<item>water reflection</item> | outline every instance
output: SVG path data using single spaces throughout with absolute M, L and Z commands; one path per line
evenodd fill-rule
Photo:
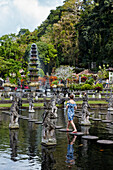
M 113 169 L 113 145 L 108 145 L 103 147 L 102 145 L 96 143 L 96 141 L 91 141 L 82 139 L 81 136 L 73 136 L 68 134 L 64 132 L 61 132 L 57 129 L 55 130 L 56 134 L 57 145 L 54 147 L 46 147 L 41 145 L 42 133 L 42 124 L 36 124 L 27 120 L 21 119 L 19 121 L 20 128 L 17 130 L 9 130 L 9 122 L 10 118 L 9 115 L 3 114 L 0 111 L 0 159 L 1 161 L 0 166 L 0 170 L 5 170 L 9 169 L 23 170 L 40 169 L 44 170 L 56 169 L 60 170 L 72 168 L 70 169 L 85 169 L 83 170 L 94 169 L 98 170 L 101 169 Z M 87 135 L 95 135 L 99 137 L 99 139 L 108 139 L 113 140 L 113 124 L 109 123 L 109 125 L 100 121 L 92 121 L 92 125 L 88 127 L 84 126 L 80 126 L 78 122 L 78 118 L 74 119 L 79 130 L 83 132 Z M 38 121 L 42 121 L 42 116 L 44 109 L 35 111 L 34 115 L 29 115 L 28 111 L 22 111 L 22 115 L 29 117 L 33 117 L 33 119 L 38 119 Z M 59 108 L 58 113 L 57 125 L 65 127 L 66 125 L 64 114 L 64 110 Z M 101 113 L 100 116 L 102 119 L 106 119 L 106 115 L 109 114 L 107 118 L 113 120 L 113 114 L 104 110 L 100 112 L 97 110 L 95 110 L 94 117 L 97 118 L 98 114 Z M 66 140 L 68 140 L 68 147 L 66 141 Z M 75 158 L 76 155 L 76 160 Z
M 90 126 L 81 126 L 81 132 L 82 132 L 86 135 L 90 134 L 89 133 Z
M 42 162 L 41 169 L 44 170 L 53 170 L 54 169 L 54 165 L 56 162 L 54 158 L 53 152 L 56 150 L 56 146 L 52 146 L 48 147 L 50 146 L 47 147 L 42 145 Z
M 68 143 L 67 150 L 66 161 L 64 162 L 66 162 L 68 167 L 70 168 L 73 167 L 71 166 L 75 164 L 75 160 L 74 151 L 73 145 L 77 137 L 77 136 L 74 135 L 73 139 L 70 139 L 70 137 L 69 133 L 67 133 L 67 137 Z
M 17 149 L 18 135 L 18 130 L 9 130 L 10 141 L 11 153 L 11 158 L 13 161 L 17 161 L 16 156 L 17 158 Z

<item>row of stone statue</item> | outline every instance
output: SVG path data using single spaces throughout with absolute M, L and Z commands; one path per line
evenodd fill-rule
M 56 142 L 55 134 L 55 130 L 57 114 L 56 100 L 56 96 L 54 96 L 48 103 L 46 100 L 46 98 L 44 98 L 44 112 L 42 116 L 42 121 L 43 119 L 42 123 L 43 127 L 42 134 L 42 143 L 46 143 L 51 142 L 55 144 Z M 21 99 L 15 94 L 13 94 L 12 100 L 12 104 L 10 110 L 10 121 L 9 128 L 11 129 L 15 129 L 19 128 L 19 122 L 18 124 L 19 114 L 19 110 L 21 105 L 20 104 Z M 30 96 L 33 94 L 30 94 L 28 100 L 29 98 L 29 112 L 35 112 L 33 104 L 34 100 L 33 102 L 33 96 Z

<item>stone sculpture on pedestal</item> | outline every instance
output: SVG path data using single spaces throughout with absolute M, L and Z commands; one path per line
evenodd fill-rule
M 9 128 L 11 129 L 15 129 L 19 128 L 18 119 L 18 111 L 19 107 L 18 109 L 18 104 L 16 95 L 13 96 L 13 101 L 12 105 L 10 109 L 10 121 Z
M 53 115 L 54 118 L 57 118 L 57 110 L 58 110 L 56 106 L 56 99 L 54 97 L 51 101 L 51 111 Z
M 29 112 L 35 112 L 34 107 L 34 103 L 33 105 L 34 102 L 33 97 L 34 96 L 30 95 L 29 100 Z
M 108 100 L 109 103 L 108 106 L 108 111 L 113 111 L 113 96 L 111 92 L 109 99 Z
M 84 92 L 83 97 L 82 111 L 82 115 L 81 122 L 80 124 L 85 125 L 90 125 L 91 124 L 89 120 L 89 116 L 90 114 L 88 110 L 88 106 L 89 107 L 87 94 Z
M 56 125 L 57 109 L 56 105 L 55 107 L 55 102 L 53 99 L 53 102 L 44 102 L 45 110 L 43 114 L 43 122 L 42 137 L 42 144 L 44 144 L 48 146 L 49 145 L 56 145 L 55 129 Z

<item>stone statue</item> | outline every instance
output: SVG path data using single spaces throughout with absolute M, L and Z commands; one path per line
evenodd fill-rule
M 54 97 L 51 101 L 51 111 L 54 118 L 57 118 L 57 110 L 58 110 L 56 106 L 56 101 Z
M 35 112 L 34 107 L 34 103 L 33 105 L 34 102 L 33 97 L 32 95 L 29 99 L 29 112 Z
M 10 109 L 10 121 L 9 128 L 13 129 L 18 128 L 19 128 L 18 119 L 18 108 L 19 110 L 18 105 L 17 98 L 14 94 L 13 98 L 12 105 Z
M 18 78 L 17 82 L 19 90 L 21 87 L 21 82 L 19 78 Z
M 108 111 L 113 111 L 113 96 L 111 92 L 109 99 L 108 100 Z
M 51 144 L 54 145 L 56 144 L 55 132 L 57 112 L 57 107 L 55 105 L 55 100 L 51 101 L 53 102 L 49 101 L 51 102 L 46 102 L 45 100 L 44 104 L 45 110 L 43 114 L 43 123 L 42 138 L 42 144 L 51 145 Z
M 89 117 L 90 113 L 89 114 L 88 107 L 89 107 L 87 94 L 84 92 L 83 97 L 82 110 L 82 115 L 81 124 L 84 125 L 90 125 Z
M 51 117 L 51 112 L 49 110 L 45 110 L 44 114 L 43 115 L 43 134 L 41 135 L 43 135 L 42 139 L 42 143 L 46 143 L 47 145 L 50 144 L 56 144 L 55 132 L 55 128 L 56 120 L 52 118 Z

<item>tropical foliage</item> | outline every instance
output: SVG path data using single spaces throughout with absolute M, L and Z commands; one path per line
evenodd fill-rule
M 40 63 L 40 67 L 45 73 L 47 72 L 51 73 L 53 66 L 56 70 L 60 65 L 69 65 L 76 68 L 90 68 L 94 70 L 98 70 L 98 65 L 103 66 L 103 64 L 109 64 L 109 66 L 112 66 L 113 60 L 113 1 L 111 0 L 75 0 L 65 0 L 63 5 L 56 8 L 56 10 L 51 10 L 49 15 L 47 18 L 39 27 L 35 28 L 33 32 L 31 32 L 27 29 L 21 28 L 18 35 L 14 34 L 5 35 L 0 38 L 0 71 L 1 77 L 5 78 L 8 76 L 12 79 L 11 75 L 14 73 L 16 74 L 15 79 L 19 76 L 19 70 L 22 68 L 24 72 L 26 76 L 28 72 L 28 66 L 30 50 L 32 43 L 36 43 L 38 50 L 39 59 Z

